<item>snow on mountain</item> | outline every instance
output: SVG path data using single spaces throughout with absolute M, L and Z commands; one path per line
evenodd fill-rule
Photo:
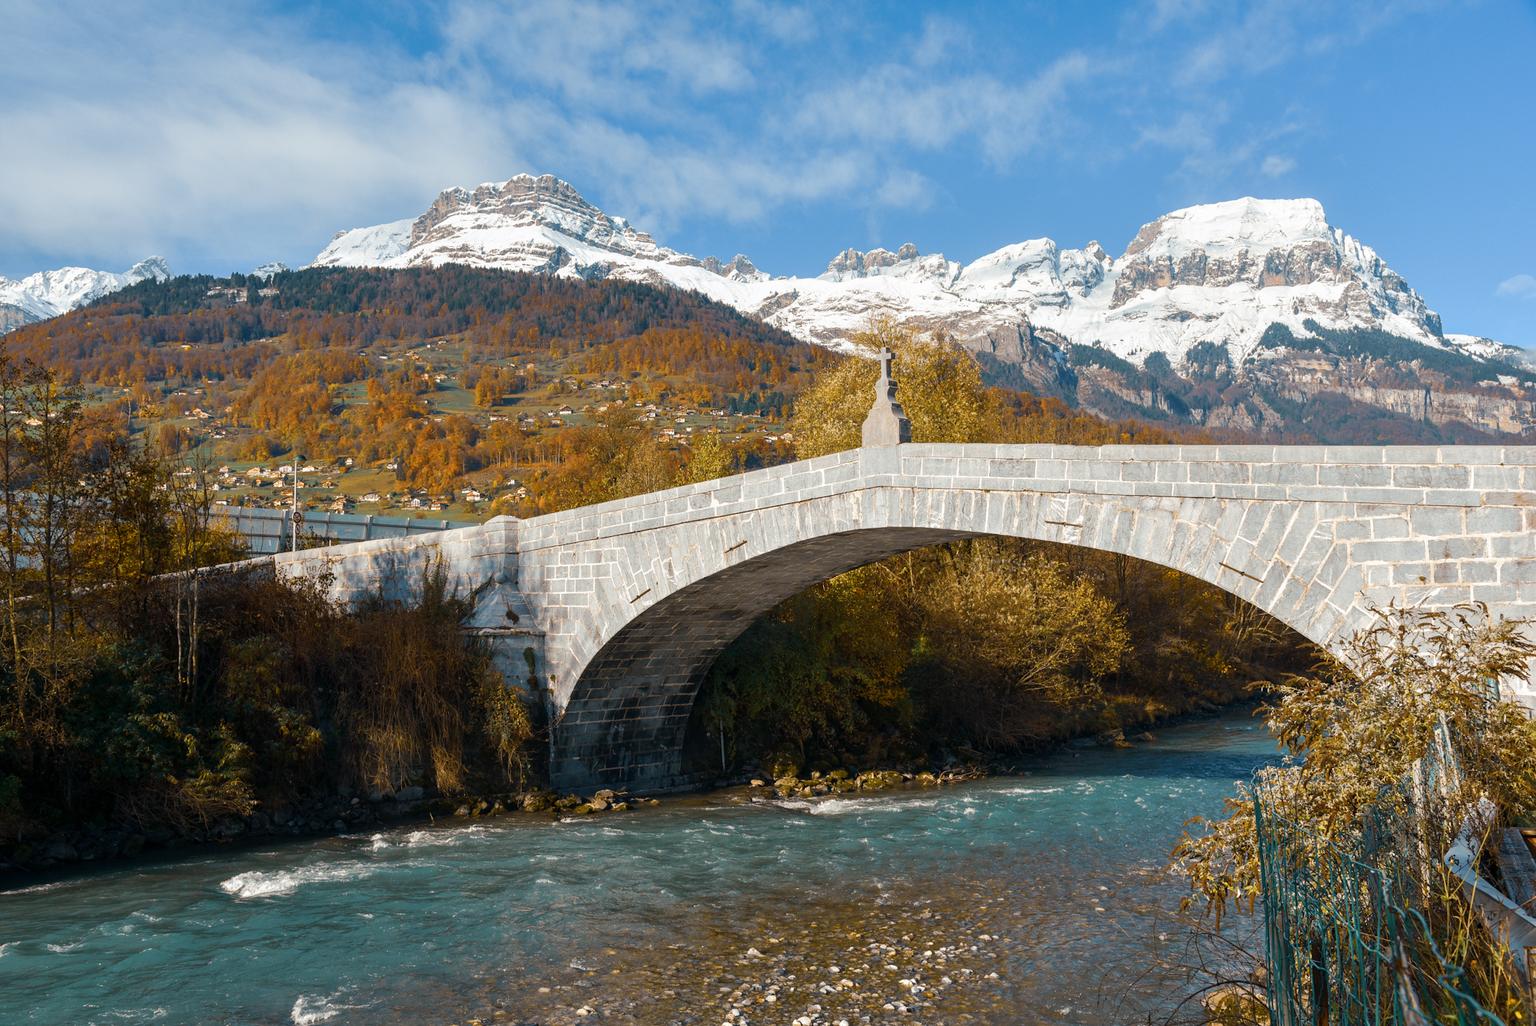
M 517 175 L 503 184 L 487 183 L 472 189 L 446 189 L 420 218 L 339 233 L 313 263 L 318 266 L 433 266 L 452 263 L 590 278 L 611 277 L 689 288 L 730 303 L 737 297 L 736 287 L 766 278 L 742 255 L 725 265 L 716 260 L 705 261 L 665 248 L 623 219 L 611 217 L 585 201 L 569 184 L 552 176 Z
M 681 254 L 588 203 L 567 183 L 552 176 L 519 175 L 503 183 L 447 190 L 418 218 L 339 233 L 314 262 L 322 266 L 430 266 L 453 263 L 590 278 L 613 278 L 686 288 L 721 301 L 811 342 L 841 348 L 880 314 L 926 329 L 943 328 L 962 343 L 1006 362 L 1019 362 L 1029 338 L 1097 345 L 1137 362 L 1157 351 L 1177 364 L 1200 341 L 1224 344 L 1236 363 L 1251 355 L 1270 324 L 1284 324 L 1295 335 L 1305 337 L 1309 320 L 1327 329 L 1372 328 L 1426 344 L 1482 356 L 1499 352 L 1498 343 L 1442 334 L 1439 317 L 1372 249 L 1329 224 L 1317 200 L 1242 199 L 1175 210 L 1145 225 L 1116 260 L 1095 242 L 1074 250 L 1042 238 L 1011 244 L 964 265 L 906 244 L 895 250 L 844 250 L 816 278 L 770 277 L 741 255 L 728 263 Z
M 1484 337 L 1472 335 L 1446 332 L 1443 338 L 1445 348 L 1482 360 L 1500 360 L 1528 365 L 1532 363 L 1532 354 L 1515 346 Z
M 164 258 L 154 256 L 141 261 L 123 273 L 104 272 L 80 267 L 69 267 L 35 273 L 16 281 L 0 277 L 0 331 L 10 330 L 21 325 L 57 316 L 117 290 L 147 279 L 164 280 L 172 276 Z
M 258 266 L 250 272 L 251 276 L 264 280 L 268 280 L 277 274 L 286 272 L 291 269 L 281 261 L 271 261 Z
M 314 266 L 390 266 L 403 257 L 410 245 L 411 227 L 415 220 L 410 218 L 381 225 L 338 232 L 327 247 L 314 260 Z
M 1143 227 L 1088 302 L 1077 305 L 1053 327 L 1078 341 L 1088 338 L 1125 357 L 1158 350 L 1176 358 L 1201 340 L 1227 344 L 1235 360 L 1248 356 L 1269 324 L 1283 323 L 1297 335 L 1307 335 L 1307 319 L 1331 329 L 1376 328 L 1429 345 L 1442 345 L 1439 317 L 1370 248 L 1328 224 L 1318 201 L 1244 199 L 1177 210 Z

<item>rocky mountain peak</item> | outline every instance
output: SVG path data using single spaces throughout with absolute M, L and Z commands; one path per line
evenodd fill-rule
M 827 264 L 826 274 L 840 279 L 846 277 L 857 277 L 876 272 L 880 269 L 895 266 L 898 262 L 916 260 L 920 254 L 914 243 L 904 243 L 895 253 L 879 246 L 864 252 L 850 247 L 842 251 Z
M 150 256 L 133 265 L 124 275 L 132 283 L 150 279 L 161 281 L 169 279 L 172 275 L 167 261 L 162 256 Z
M 959 273 L 959 266 L 947 260 L 940 254 L 922 255 L 915 244 L 907 242 L 894 251 L 879 247 L 864 251 L 851 248 L 844 250 L 831 260 L 821 278 L 830 282 L 891 275 L 930 278 L 949 282 Z
M 503 183 L 484 183 L 472 189 L 457 187 L 444 190 L 412 225 L 408 246 L 419 246 L 441 236 L 440 227 L 452 220 L 449 231 L 458 230 L 466 224 L 486 225 L 491 218 L 508 225 L 542 226 L 578 237 L 609 242 L 626 237 L 636 245 L 655 245 L 648 235 L 636 232 L 623 219 L 610 217 L 588 201 L 569 183 L 552 175 L 518 174 Z
M 1129 258 L 1145 254 L 1176 259 L 1198 249 L 1210 255 L 1224 256 L 1234 252 L 1263 253 L 1276 248 L 1290 248 L 1315 242 L 1331 242 L 1332 232 L 1320 202 L 1314 199 L 1261 199 L 1246 197 L 1239 199 L 1190 207 L 1170 212 L 1143 226 L 1127 247 L 1124 256 Z
M 0 276 L 0 332 L 11 330 L 22 325 L 56 316 L 135 283 L 146 280 L 164 280 L 172 276 L 164 257 L 152 256 L 140 261 L 123 273 L 109 272 L 80 267 L 69 267 L 37 272 L 14 282 Z
M 1321 203 L 1311 198 L 1278 200 L 1246 198 L 1176 210 L 1142 227 L 1116 266 L 1110 308 L 1121 308 L 1151 300 L 1167 306 L 1167 290 L 1185 289 L 1195 307 L 1204 305 L 1190 289 L 1229 289 L 1243 292 L 1307 288 L 1310 294 L 1290 303 L 1292 315 L 1307 312 L 1315 319 L 1363 324 L 1391 321 L 1386 330 L 1436 345 L 1441 335 L 1440 319 L 1409 286 L 1369 248 L 1328 223 Z M 1287 306 L 1280 292 L 1274 302 L 1259 305 Z M 1244 347 L 1257 341 L 1255 336 L 1242 339 Z M 1220 314 L 1212 310 L 1207 319 L 1218 320 Z M 1202 312 L 1186 304 L 1186 313 Z
M 734 281 L 758 281 L 766 277 L 746 255 L 738 253 L 731 261 L 722 263 L 718 258 L 711 256 L 700 262 L 700 266 L 713 273 Z

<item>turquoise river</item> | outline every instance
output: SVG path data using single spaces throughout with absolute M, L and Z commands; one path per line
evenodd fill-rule
M 560 822 L 527 816 L 404 828 L 111 867 L 0 892 L 0 1024 L 424 1024 L 802 1024 L 879 1023 L 1074 1024 L 1162 1022 L 1204 978 L 1189 967 L 1229 968 L 1231 955 L 1219 944 L 1195 944 L 1175 914 L 1184 888 L 1162 870 L 1188 816 L 1219 813 L 1235 783 L 1275 756 L 1275 745 L 1257 720 L 1238 715 L 1157 731 L 1156 739 L 1129 749 L 1071 749 L 1040 758 L 1028 773 L 944 788 L 802 802 L 753 801 L 743 790 L 674 798 L 657 808 Z

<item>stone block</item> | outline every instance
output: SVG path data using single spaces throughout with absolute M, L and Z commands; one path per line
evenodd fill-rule
M 1318 483 L 1319 465 L 1315 463 L 1270 462 L 1250 465 L 1250 478 L 1255 484 L 1294 485 L 1314 485 Z
M 1383 465 L 1327 464 L 1316 468 L 1316 483 L 1320 485 L 1342 486 L 1351 488 L 1370 487 L 1387 487 L 1393 485 L 1393 476 L 1391 468 Z
M 1526 468 L 1507 466 L 1475 466 L 1470 469 L 1471 477 L 1471 488 L 1478 489 L 1509 491 L 1519 491 L 1525 487 L 1525 476 Z
M 1487 539 L 1479 537 L 1430 538 L 1426 541 L 1428 558 L 1432 559 L 1449 559 L 1456 560 L 1478 558 L 1487 555 Z
M 1467 467 L 1461 466 L 1402 465 L 1392 468 L 1392 485 L 1402 488 L 1450 489 L 1467 489 L 1470 485 L 1470 472 Z
M 1250 469 L 1247 464 L 1230 462 L 1211 462 L 1207 463 L 1190 463 L 1188 481 L 1221 484 L 1250 484 Z
M 1455 508 L 1426 508 L 1415 508 L 1409 511 L 1410 530 L 1415 537 L 1440 537 L 1461 535 L 1465 530 L 1463 510 Z
M 1373 535 L 1371 521 L 1363 520 L 1342 520 L 1335 523 L 1334 528 L 1334 536 L 1336 541 L 1350 541 L 1371 539 Z
M 1314 465 L 1321 464 L 1325 461 L 1326 447 L 1318 445 L 1275 446 L 1274 461 Z
M 1496 583 L 1498 579 L 1498 564 L 1488 560 L 1470 560 L 1461 562 L 1460 567 L 1461 582 L 1475 584 L 1489 584 Z
M 1272 445 L 1218 445 L 1216 449 L 1218 458 L 1223 461 L 1248 465 L 1272 463 L 1276 457 L 1277 447 Z
M 1374 464 L 1383 463 L 1385 456 L 1382 447 L 1370 446 L 1331 446 L 1324 446 L 1321 462 L 1329 464 Z
M 1479 507 L 1466 510 L 1465 516 L 1465 529 L 1467 533 L 1480 535 L 1517 532 L 1525 528 L 1520 509 L 1505 507 Z

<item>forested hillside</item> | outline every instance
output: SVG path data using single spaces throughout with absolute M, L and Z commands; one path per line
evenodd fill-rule
M 220 498 L 236 502 L 277 501 L 269 493 L 286 487 L 277 470 L 301 453 L 307 504 L 374 510 L 447 507 L 466 516 L 482 514 L 500 497 L 500 511 L 547 509 L 564 501 L 541 487 L 590 441 L 581 429 L 612 420 L 650 424 L 674 464 L 684 460 L 690 435 L 722 431 L 747 460 L 776 459 L 774 428 L 791 396 L 838 357 L 692 294 L 618 282 L 591 282 L 449 266 L 399 271 L 316 269 L 258 277 L 185 277 L 133 286 L 79 311 L 14 332 L 5 342 L 12 355 L 50 367 L 85 389 L 87 400 L 118 425 L 214 468 Z
M 130 433 L 204 469 L 218 503 L 287 505 L 293 464 L 299 465 L 305 506 L 364 512 L 427 510 L 473 520 L 500 512 L 527 515 L 672 484 L 704 473 L 704 464 L 745 468 L 792 457 L 792 435 L 786 427 L 793 397 L 843 358 L 695 294 L 637 284 L 447 266 L 398 270 L 321 268 L 259 276 L 192 276 L 136 284 L 76 312 L 16 331 L 4 340 L 10 354 L 55 369 L 63 380 L 80 386 L 104 433 Z M 999 389 L 995 425 L 1002 436 L 1088 442 L 1135 436 L 1145 429 L 1130 421 L 1113 426 L 1052 399 Z

